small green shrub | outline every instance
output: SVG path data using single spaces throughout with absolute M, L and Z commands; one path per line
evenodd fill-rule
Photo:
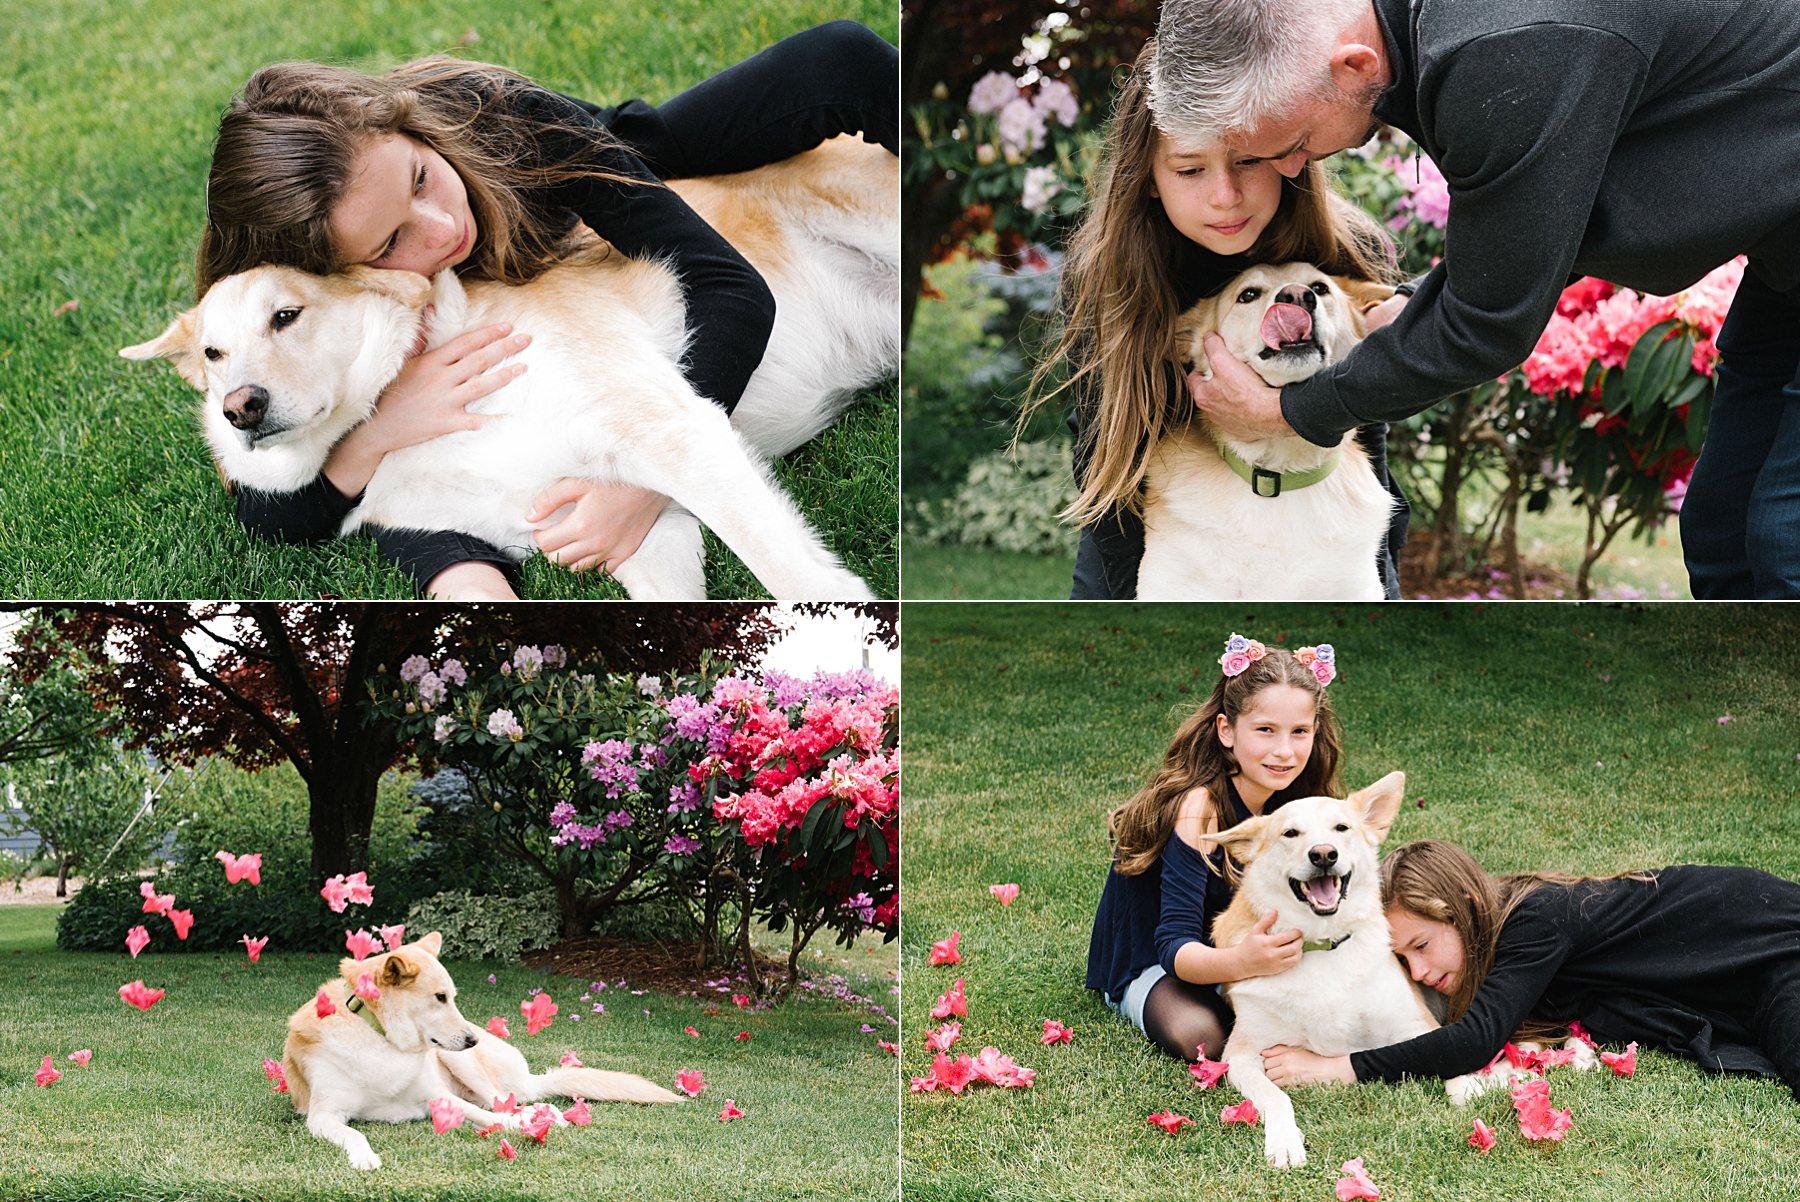
M 950 498 L 934 503 L 921 501 L 915 509 L 919 536 L 929 542 L 985 546 L 1000 550 L 1044 554 L 1073 554 L 1079 539 L 1079 530 L 1064 523 L 1056 514 L 1076 499 L 1077 491 L 1072 477 L 1069 441 L 1061 439 L 1019 444 L 1016 452 L 998 452 L 974 460 L 964 481 Z
M 554 889 L 544 889 L 521 897 L 473 896 L 467 890 L 447 891 L 413 902 L 406 913 L 406 926 L 412 939 L 435 930 L 443 936 L 442 959 L 497 959 L 510 964 L 520 963 L 523 950 L 548 946 L 560 939 L 561 919 Z

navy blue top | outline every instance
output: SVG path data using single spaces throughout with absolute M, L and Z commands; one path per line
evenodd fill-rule
M 1089 949 L 1086 988 L 1103 990 L 1110 1002 L 1119 1003 L 1131 981 L 1151 965 L 1160 963 L 1167 974 L 1175 975 L 1174 958 L 1182 946 L 1195 941 L 1210 945 L 1209 920 L 1229 905 L 1235 891 L 1223 875 L 1224 853 L 1221 848 L 1206 857 L 1172 832 L 1156 865 L 1137 875 L 1124 875 L 1111 866 L 1095 918 Z M 1227 792 L 1230 821 L 1221 825 L 1226 829 L 1252 816 L 1228 778 Z M 1219 871 L 1208 870 L 1208 858 Z

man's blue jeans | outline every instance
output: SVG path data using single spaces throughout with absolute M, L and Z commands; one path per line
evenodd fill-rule
M 1716 370 L 1716 392 L 1706 439 L 1680 512 L 1680 531 L 1693 594 L 1697 599 L 1800 598 L 1800 289 L 1780 294 L 1747 271 L 1716 342 L 1724 358 Z

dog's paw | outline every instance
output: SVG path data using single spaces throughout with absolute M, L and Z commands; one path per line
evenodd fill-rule
M 1501 1083 L 1503 1077 L 1492 1070 L 1470 1074 L 1450 1079 L 1445 1082 L 1445 1090 L 1449 1099 L 1454 1105 L 1463 1106 Z
M 1570 1066 L 1578 1071 L 1590 1071 L 1600 1066 L 1600 1062 L 1594 1049 L 1581 1039 L 1572 1036 L 1564 1043 L 1563 1048 L 1573 1050 L 1575 1054 Z
M 1277 1168 L 1296 1168 L 1304 1166 L 1307 1161 L 1302 1133 L 1296 1125 L 1280 1129 L 1272 1125 L 1265 1132 L 1265 1156 L 1271 1166 Z
M 362 1149 L 347 1149 L 350 1166 L 356 1169 L 364 1171 L 373 1170 L 381 1167 L 382 1162 L 380 1157 L 370 1148 L 365 1145 Z

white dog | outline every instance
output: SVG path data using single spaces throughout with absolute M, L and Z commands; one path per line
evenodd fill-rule
M 435 304 L 428 345 L 437 346 L 470 328 L 506 321 L 535 339 L 516 359 L 531 369 L 468 410 L 507 416 L 478 430 L 456 432 L 386 455 L 341 533 L 370 525 L 472 533 L 522 561 L 535 550 L 525 515 L 537 494 L 564 475 L 634 484 L 675 498 L 638 551 L 614 573 L 634 599 L 701 599 L 705 594 L 700 522 L 711 528 L 780 599 L 858 599 L 872 596 L 864 581 L 842 568 L 771 479 L 763 459 L 787 453 L 830 425 L 857 390 L 894 374 L 898 360 L 897 159 L 883 149 L 846 135 L 789 160 L 736 176 L 673 182 L 672 186 L 759 270 L 777 299 L 777 320 L 762 362 L 732 417 L 692 390 L 677 367 L 688 339 L 681 290 L 672 272 L 661 263 L 629 260 L 598 241 L 522 287 L 357 267 L 332 278 L 266 265 L 220 281 L 158 339 L 119 352 L 130 359 L 168 358 L 204 396 L 202 424 L 223 476 L 262 491 L 291 492 L 314 480 L 333 444 L 367 416 L 420 334 L 425 303 Z
M 1225 984 L 1222 988 L 1237 1015 L 1224 1049 L 1230 1083 L 1253 1102 L 1265 1125 L 1265 1156 L 1275 1168 L 1296 1167 L 1306 1163 L 1305 1145 L 1289 1097 L 1264 1074 L 1261 1050 L 1278 1044 L 1304 1048 L 1322 1056 L 1337 1057 L 1414 1038 L 1440 1026 L 1394 955 L 1382 903 L 1377 852 L 1404 798 L 1405 774 L 1397 771 L 1343 800 L 1321 797 L 1298 800 L 1211 836 L 1245 867 L 1237 895 L 1212 926 L 1215 947 L 1236 947 L 1271 909 L 1279 913 L 1274 930 L 1300 929 L 1304 941 L 1301 964 L 1282 973 Z M 1487 1071 L 1446 1081 L 1447 1095 L 1459 1105 L 1514 1076 L 1504 1060 Z M 1565 1046 L 1577 1049 L 1574 1068 L 1590 1068 L 1597 1062 L 1590 1048 L 1573 1038 Z
M 1198 415 L 1155 446 L 1146 476 L 1144 553 L 1137 578 L 1140 600 L 1252 599 L 1382 600 L 1377 558 L 1396 502 L 1375 476 L 1366 453 L 1349 433 L 1337 447 L 1325 448 L 1294 435 L 1245 443 L 1228 437 Z M 1306 263 L 1254 266 L 1181 316 L 1175 334 L 1179 355 L 1210 378 L 1210 365 L 1202 345 L 1205 334 L 1218 333 L 1232 353 L 1273 387 L 1305 379 L 1345 357 L 1366 332 L 1363 312 L 1393 293 L 1388 287 L 1328 275 Z
M 510 1044 L 470 1024 L 455 1007 L 456 986 L 437 958 L 442 938 L 437 932 L 369 960 L 341 959 L 339 976 L 320 986 L 334 1011 L 323 1018 L 311 998 L 291 1016 L 281 1064 L 290 1097 L 313 1135 L 343 1147 L 354 1169 L 380 1168 L 381 1159 L 348 1120 L 403 1122 L 429 1118 L 432 1104 L 444 1099 L 469 1121 L 518 1131 L 530 1112 L 498 1113 L 485 1109 L 509 1097 L 522 1104 L 554 1096 L 578 1096 L 587 1100 L 662 1103 L 681 1101 L 677 1095 L 633 1074 L 568 1066 L 533 1075 L 523 1055 Z M 366 973 L 380 995 L 367 1001 L 352 992 L 356 981 Z M 567 1125 L 559 1113 L 552 1123 Z

